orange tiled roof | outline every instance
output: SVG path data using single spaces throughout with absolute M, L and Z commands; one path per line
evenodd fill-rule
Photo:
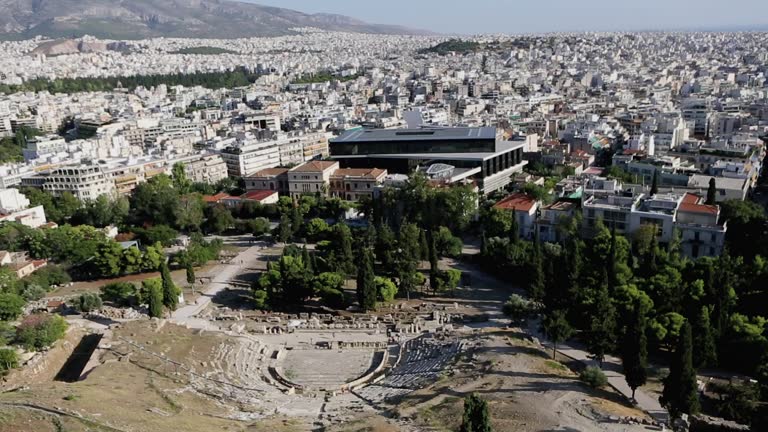
M 704 214 L 717 215 L 719 212 L 719 207 L 715 205 L 710 205 L 702 204 L 703 199 L 701 196 L 689 193 L 686 193 L 679 207 L 679 211 Z
M 272 177 L 281 175 L 286 173 L 290 170 L 286 168 L 267 168 L 269 169 L 264 169 L 251 174 L 245 177 L 247 178 L 256 177 Z
M 321 172 L 333 167 L 338 164 L 338 162 L 330 161 L 312 161 L 304 164 L 293 169 L 292 171 L 297 172 Z
M 275 191 L 263 190 L 258 190 L 256 191 L 252 191 L 245 194 L 238 198 L 242 200 L 246 200 L 261 201 L 273 195 L 279 193 Z
M 341 169 L 337 170 L 332 174 L 331 178 L 358 177 L 362 177 L 367 178 L 374 179 L 378 178 L 383 175 L 386 174 L 386 170 L 375 168 L 349 168 L 345 169 Z
M 511 210 L 529 212 L 536 205 L 536 200 L 522 193 L 515 193 L 505 198 L 494 205 L 495 208 L 506 210 Z

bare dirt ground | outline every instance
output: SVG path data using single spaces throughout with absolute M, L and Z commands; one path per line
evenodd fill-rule
M 145 280 L 160 277 L 160 272 L 152 272 L 125 276 L 123 277 L 90 281 L 82 281 L 76 282 L 69 286 L 62 287 L 46 295 L 46 297 L 63 297 L 90 292 L 98 292 L 102 286 L 112 283 L 119 282 L 127 282 L 140 283 Z M 185 269 L 175 270 L 171 272 L 175 284 L 183 289 L 185 296 L 193 294 L 187 285 Z M 203 267 L 194 269 L 197 277 L 206 277 L 215 266 L 215 264 L 209 264 Z

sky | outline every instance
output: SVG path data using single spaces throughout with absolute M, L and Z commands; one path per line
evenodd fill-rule
M 577 31 L 683 30 L 699 29 L 708 30 L 733 30 L 768 29 L 768 0 L 637 0 L 633 1 L 617 0 L 375 0 L 240 0 L 266 5 L 288 8 L 310 13 L 335 13 L 349 16 L 372 23 L 401 25 L 448 34 L 505 33 L 531 33 Z

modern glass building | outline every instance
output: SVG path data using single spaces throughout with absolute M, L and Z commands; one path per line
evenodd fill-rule
M 483 193 L 490 193 L 507 185 L 515 174 L 521 172 L 526 163 L 523 159 L 523 142 L 497 140 L 496 129 L 491 127 L 468 128 L 388 129 L 371 130 L 367 129 L 349 131 L 337 138 L 330 141 L 331 158 L 339 161 L 343 167 L 360 168 L 385 168 L 391 173 L 408 174 L 419 168 L 427 167 L 436 164 L 443 164 L 455 167 L 453 180 L 469 179 L 475 181 Z

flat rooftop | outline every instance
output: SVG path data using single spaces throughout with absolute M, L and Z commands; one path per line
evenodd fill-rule
M 331 140 L 332 143 L 377 142 L 402 141 L 457 140 L 496 140 L 496 128 L 492 127 L 460 127 L 458 128 L 439 128 L 417 129 L 361 129 L 348 131 L 337 138 Z

